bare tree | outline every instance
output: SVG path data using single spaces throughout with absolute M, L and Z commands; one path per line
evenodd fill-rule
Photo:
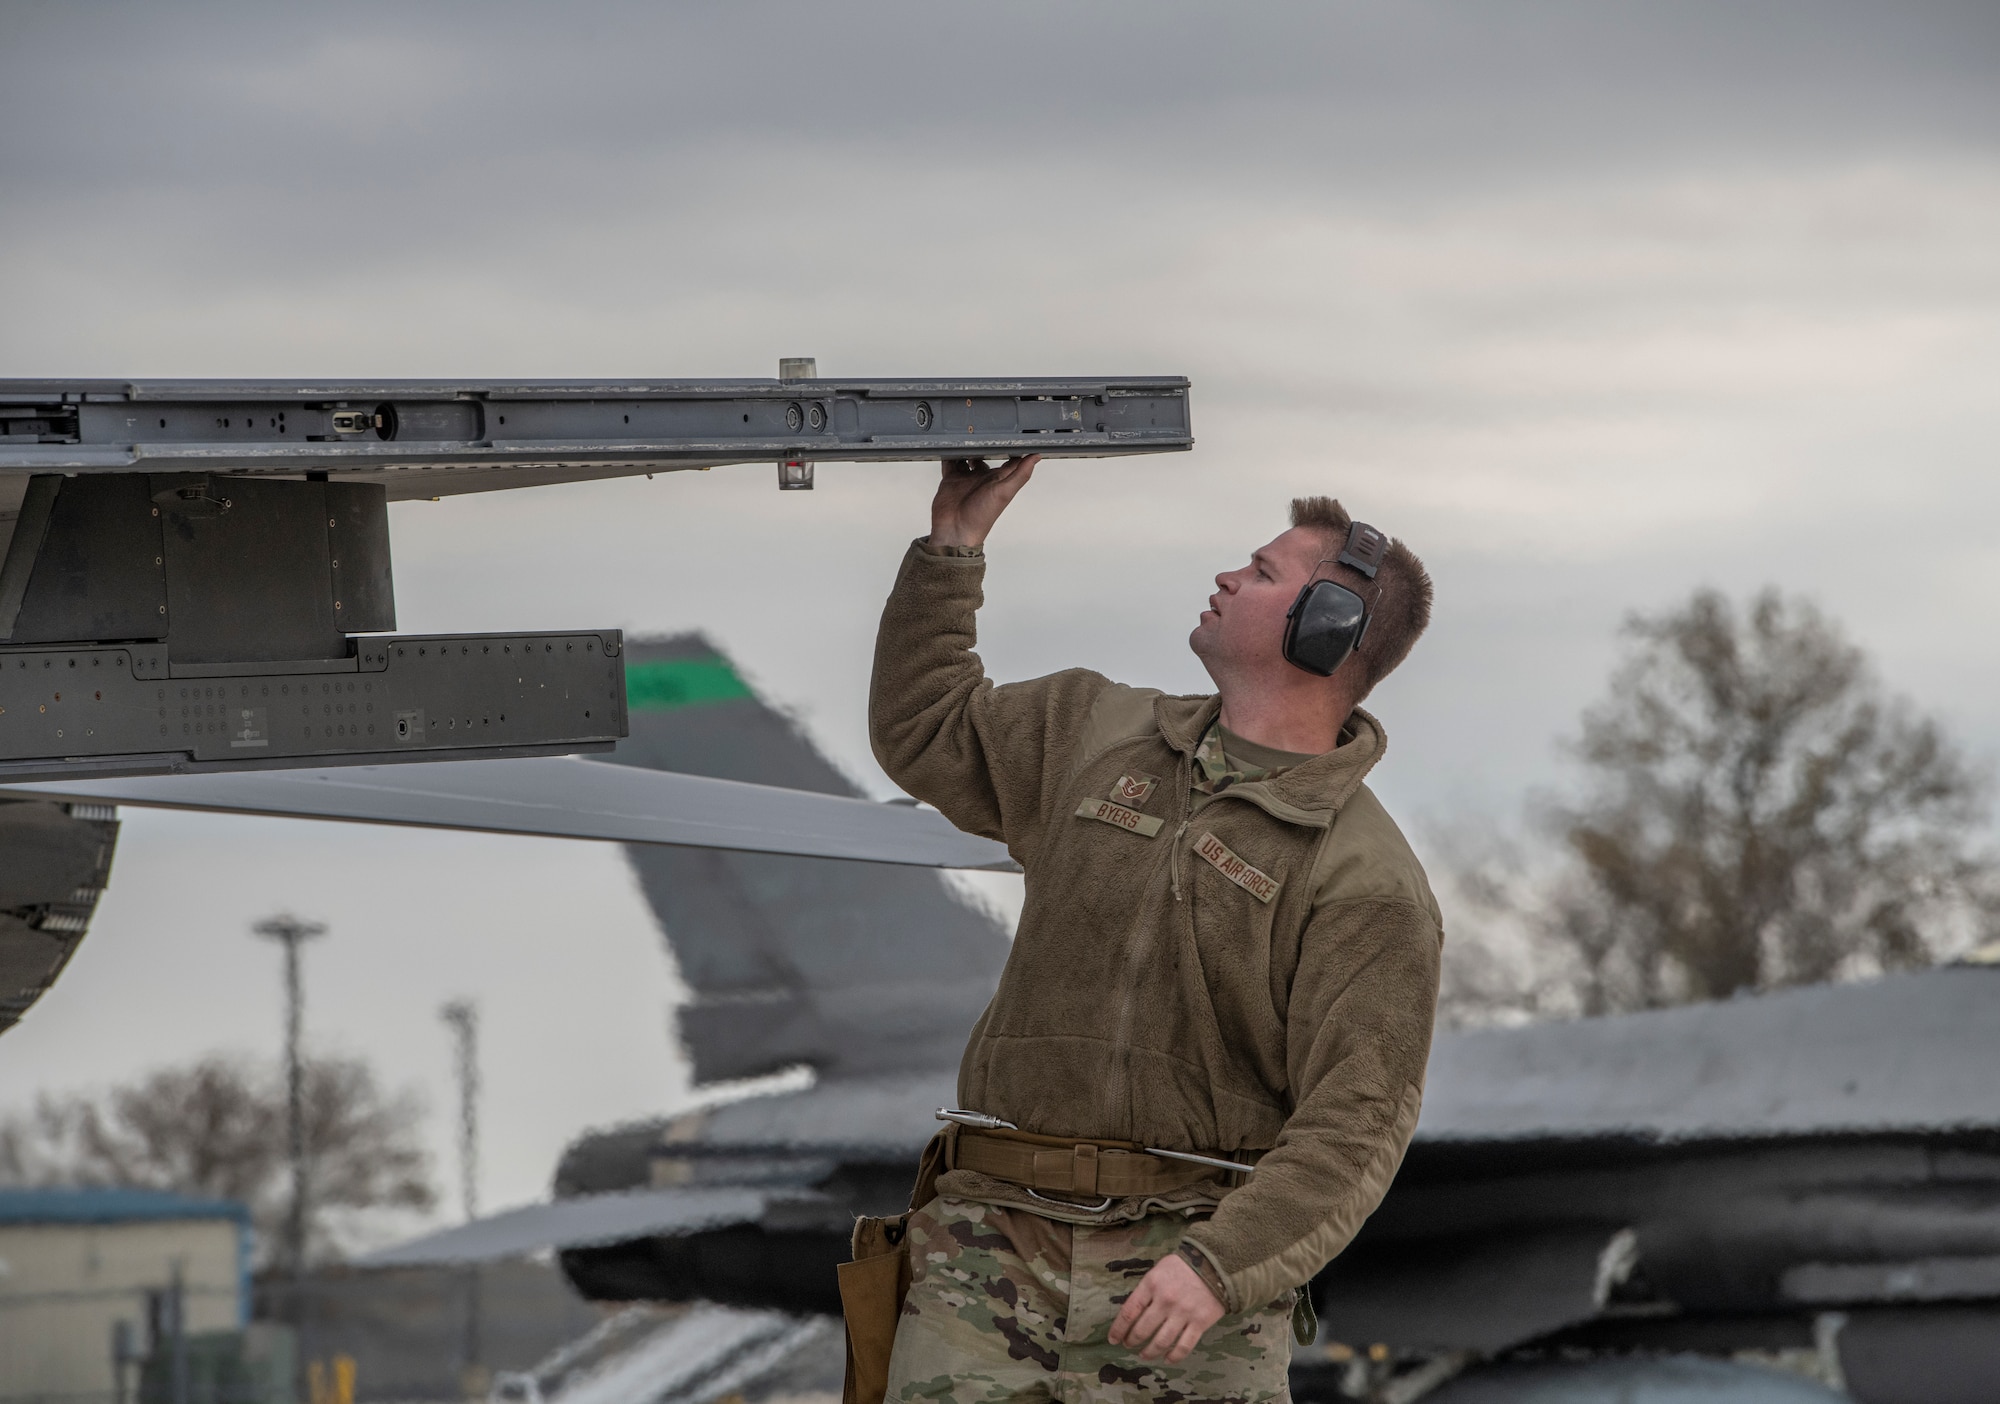
M 260 1245 L 278 1245 L 290 1202 L 286 1134 L 286 1089 L 281 1071 L 241 1059 L 218 1056 L 164 1069 L 98 1097 L 40 1098 L 31 1112 L 0 1121 L 0 1180 L 18 1184 L 130 1185 L 236 1199 L 250 1206 Z M 339 1257 L 357 1216 L 393 1211 L 427 1212 L 437 1201 L 420 1132 L 424 1108 L 414 1093 L 386 1094 L 369 1066 L 359 1059 L 323 1058 L 306 1061 L 304 1083 L 305 1128 L 312 1175 L 309 1256 L 322 1260 Z
M 1977 846 L 1987 787 L 1934 723 L 1886 694 L 1861 653 L 1814 606 L 1767 589 L 1739 609 L 1714 590 L 1697 591 L 1683 607 L 1626 622 L 1630 651 L 1571 747 L 1584 772 L 1578 796 L 1543 806 L 1540 829 L 1557 844 L 1537 862 L 1506 854 L 1459 867 L 1457 892 L 1485 936 L 1459 964 L 1452 1013 L 1595 1013 L 1704 999 L 1926 963 L 1992 929 L 2000 898 L 1994 858 Z

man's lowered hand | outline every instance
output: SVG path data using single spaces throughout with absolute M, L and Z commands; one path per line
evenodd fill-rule
M 1224 1308 L 1194 1268 L 1178 1254 L 1170 1254 L 1153 1265 L 1124 1304 L 1109 1333 L 1110 1344 L 1136 1347 L 1141 1359 L 1154 1360 L 1164 1355 L 1167 1364 L 1178 1364 L 1190 1354 L 1206 1331 L 1226 1313 Z

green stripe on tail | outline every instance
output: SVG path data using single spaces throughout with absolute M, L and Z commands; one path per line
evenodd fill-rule
M 626 669 L 627 702 L 630 710 L 670 710 L 682 707 L 752 697 L 753 693 L 724 658 L 713 657 L 645 662 L 628 662 Z

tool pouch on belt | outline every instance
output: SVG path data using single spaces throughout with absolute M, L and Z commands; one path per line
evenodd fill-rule
M 912 1277 L 907 1242 L 908 1213 L 890 1218 L 859 1218 L 852 1239 L 853 1260 L 837 1266 L 838 1282 L 845 1324 L 846 1352 L 843 1404 L 881 1404 L 885 1396 L 889 1363 L 900 1314 Z
M 891 1351 L 912 1274 L 906 1233 L 911 1212 L 888 1218 L 857 1218 L 852 1239 L 852 1261 L 838 1266 L 837 1275 L 845 1323 L 846 1353 L 843 1404 L 881 1404 L 885 1397 Z M 910 1207 L 912 1213 L 935 1197 L 935 1183 L 945 1167 L 955 1126 L 936 1133 L 924 1151 Z

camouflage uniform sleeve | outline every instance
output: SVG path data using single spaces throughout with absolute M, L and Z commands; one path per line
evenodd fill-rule
M 1187 1236 L 1222 1271 L 1230 1311 L 1251 1309 L 1309 1281 L 1346 1246 L 1386 1193 L 1416 1128 L 1436 1002 L 1441 936 L 1435 916 L 1418 903 L 1400 899 L 1368 899 L 1314 913 L 1288 1006 L 1287 1063 L 1295 1101 L 1288 1122 L 1247 1183 L 1227 1196 L 1209 1221 L 1192 1226 Z
M 1055 801 L 1092 702 L 1110 684 L 1101 675 L 1075 670 L 998 687 L 988 679 L 976 651 L 976 612 L 983 600 L 984 555 L 932 554 L 913 542 L 880 618 L 871 682 L 869 721 L 873 753 L 891 779 L 912 795 L 935 806 L 962 830 L 1001 840 L 1021 862 L 1050 821 L 1046 808 Z
M 926 554 L 937 556 L 976 559 L 983 559 L 984 555 L 983 546 L 964 544 L 933 544 L 927 536 L 916 543 Z
M 1225 1301 L 1228 1293 L 1228 1287 L 1221 1273 L 1207 1256 L 1192 1242 L 1184 1238 L 1176 1249 L 1177 1254 L 1193 1268 L 1204 1284 L 1219 1302 Z

